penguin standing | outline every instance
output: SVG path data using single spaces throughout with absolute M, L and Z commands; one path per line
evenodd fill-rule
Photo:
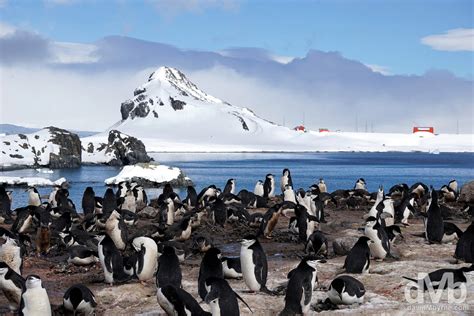
M 5 241 L 0 247 L 0 260 L 6 263 L 12 270 L 21 275 L 21 273 L 23 262 L 21 248 L 18 244 L 16 240 L 5 235 Z
M 397 221 L 400 221 L 403 225 L 408 226 L 409 226 L 408 220 L 409 216 L 415 213 L 414 205 L 415 195 L 409 195 L 401 201 L 401 203 L 396 206 L 395 209 L 395 214 Z
M 197 206 L 197 193 L 193 186 L 188 186 L 187 189 L 187 195 L 183 202 L 185 204 L 188 206 L 188 209 L 192 209 Z
M 112 188 L 108 188 L 104 194 L 103 200 L 102 203 L 102 213 L 106 215 L 110 214 L 113 211 L 117 208 L 117 200 L 116 195 L 113 190 Z
M 261 222 L 260 231 L 262 234 L 263 232 L 264 237 L 269 239 L 272 238 L 272 233 L 274 228 L 278 222 L 278 220 L 282 212 L 282 209 L 281 204 L 277 204 L 267 210 L 263 217 L 263 221 Z
M 358 240 L 353 247 L 349 252 L 347 256 L 343 267 L 347 273 L 368 273 L 370 265 L 370 251 L 369 244 L 373 243 L 369 237 L 363 236 L 358 239 Z
M 52 315 L 51 307 L 48 295 L 46 289 L 42 285 L 40 277 L 36 275 L 29 275 L 26 279 L 25 284 L 25 288 L 22 294 L 21 299 L 19 311 L 20 315 L 29 316 L 41 316 Z
M 444 234 L 444 225 L 443 220 L 438 202 L 438 193 L 433 188 L 431 191 L 431 198 L 429 204 L 427 218 L 425 221 L 425 236 L 429 243 L 439 243 L 442 241 Z
M 73 313 L 73 316 L 77 314 L 90 316 L 95 315 L 95 308 L 97 307 L 97 303 L 94 295 L 89 288 L 82 284 L 77 284 L 70 287 L 65 293 L 63 297 L 63 305 L 66 310 Z
M 92 187 L 86 187 L 86 188 L 83 194 L 82 203 L 82 208 L 84 216 L 86 216 L 89 214 L 93 214 L 95 209 L 95 202 L 96 204 L 95 197 L 95 193 Z
M 452 190 L 457 193 L 458 191 L 458 182 L 454 179 L 452 180 L 448 183 L 448 187 Z
M 11 220 L 10 215 L 11 217 L 11 197 L 8 193 L 3 186 L 0 186 L 0 223 L 4 223 L 6 219 L 7 220 Z
M 221 256 L 221 253 L 219 249 L 213 247 L 208 250 L 205 254 L 201 262 L 198 279 L 198 293 L 203 301 L 208 293 L 205 283 L 208 278 L 213 277 L 219 278 L 223 279 L 224 277 L 223 268 L 220 260 Z
M 371 216 L 366 221 L 365 232 L 364 230 L 365 235 L 371 239 L 373 243 L 370 244 L 369 247 L 372 255 L 374 259 L 378 259 L 383 260 L 390 252 L 390 243 L 386 232 L 384 228 L 377 222 L 376 218 Z
M 123 198 L 123 201 L 120 206 L 120 209 L 126 210 L 131 212 L 136 213 L 137 206 L 136 202 L 136 198 L 133 191 L 132 190 L 128 190 Z
M 206 280 L 205 285 L 209 290 L 205 298 L 205 302 L 210 305 L 212 316 L 239 316 L 240 314 L 239 307 L 237 299 L 240 299 L 247 307 L 252 314 L 253 312 L 248 305 L 238 294 L 234 292 L 230 286 L 227 281 L 221 278 L 211 277 Z
M 306 253 L 313 254 L 317 256 L 320 255 L 327 257 L 328 251 L 328 241 L 326 237 L 321 230 L 316 230 L 309 236 L 305 246 L 305 249 Z
M 247 235 L 241 242 L 241 250 L 240 255 L 242 274 L 245 283 L 250 290 L 254 292 L 261 291 L 268 293 L 272 293 L 266 287 L 268 267 L 265 253 L 262 247 L 254 235 Z
M 327 187 L 325 183 L 324 179 L 320 178 L 318 183 L 319 191 L 322 193 L 328 192 L 327 189 Z
M 165 312 L 169 315 L 180 315 L 211 316 L 212 314 L 203 310 L 199 304 L 189 293 L 182 289 L 169 284 L 163 287 L 157 289 L 157 300 L 159 304 Z
M 126 225 L 121 215 L 115 210 L 113 210 L 106 222 L 105 229 L 107 233 L 113 241 L 119 250 L 123 250 L 126 248 L 128 237 L 128 230 Z
M 235 194 L 236 186 L 235 179 L 232 178 L 228 180 L 224 188 L 223 193 L 224 194 Z
M 254 194 L 257 196 L 263 197 L 264 195 L 264 185 L 262 181 L 260 180 L 258 180 L 255 185 L 254 190 Z
M 172 285 L 177 288 L 181 288 L 182 275 L 178 257 L 175 252 L 174 248 L 170 246 L 164 246 L 163 251 L 160 257 L 159 257 L 157 274 L 156 275 L 156 282 L 157 288 L 162 288 L 168 285 Z
M 51 232 L 49 227 L 47 224 L 41 223 L 37 230 L 36 239 L 36 253 L 38 256 L 41 255 L 45 255 L 49 253 L 51 246 Z
M 285 190 L 287 185 L 291 187 L 293 187 L 293 183 L 292 181 L 291 174 L 290 170 L 285 168 L 282 173 L 281 182 L 280 180 L 280 185 L 282 193 L 284 193 Z
M 331 283 L 329 289 L 327 293 L 329 299 L 333 304 L 338 305 L 342 304 L 347 305 L 357 304 L 362 304 L 365 294 L 365 289 L 363 284 L 358 280 L 350 276 L 346 275 L 342 275 L 334 279 Z
M 295 193 L 291 185 L 286 185 L 283 191 L 283 199 L 285 202 L 289 202 L 296 203 L 296 198 Z
M 384 200 L 384 193 L 383 186 L 380 186 L 377 193 L 376 198 L 376 200 L 374 204 L 369 211 L 364 217 L 367 218 L 371 216 L 373 217 L 377 217 L 378 213 L 379 204 Z
M 106 283 L 111 284 L 119 282 L 124 282 L 129 280 L 131 277 L 124 272 L 123 262 L 123 258 L 112 239 L 108 235 L 104 234 L 99 236 L 98 251 L 99 259 L 104 272 L 105 280 Z
M 267 174 L 263 186 L 264 192 L 263 197 L 270 198 L 270 197 L 274 197 L 275 193 L 275 182 L 274 175 L 270 174 Z
M 354 186 L 354 190 L 362 190 L 367 191 L 366 182 L 364 178 L 359 178 L 356 182 Z
M 30 187 L 27 189 L 28 195 L 28 205 L 33 206 L 39 207 L 42 203 L 41 201 L 41 197 L 38 191 L 35 187 Z
M 297 267 L 289 272 L 288 276 L 289 280 L 285 297 L 285 306 L 280 315 L 287 315 L 306 314 L 309 312 L 313 289 L 317 281 L 317 270 L 316 266 L 317 262 L 314 257 L 306 257 L 299 263 Z
M 5 296 L 9 300 L 11 310 L 17 310 L 20 304 L 22 292 L 25 286 L 25 279 L 8 266 L 4 261 L 0 261 L 0 288 Z
M 152 279 L 157 269 L 158 257 L 158 248 L 156 242 L 152 239 L 148 237 L 138 237 L 133 239 L 132 246 L 137 252 L 136 275 L 141 282 L 145 282 L 150 279 Z

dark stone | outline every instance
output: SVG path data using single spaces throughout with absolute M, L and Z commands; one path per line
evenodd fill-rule
M 172 108 L 176 111 L 177 110 L 182 110 L 186 104 L 185 102 L 178 100 L 176 100 L 171 97 L 169 97 Z
M 122 117 L 122 120 L 124 120 L 128 118 L 130 113 L 134 107 L 134 102 L 131 100 L 127 100 L 121 104 L 121 109 L 120 109 Z
M 79 136 L 76 134 L 63 129 L 61 129 L 54 127 L 48 127 L 51 134 L 50 142 L 59 146 L 59 154 L 50 153 L 50 157 L 49 168 L 77 168 L 81 166 L 82 158 L 81 142 Z
M 139 101 L 138 102 L 145 100 L 146 96 L 144 95 L 139 95 L 135 98 L 135 102 Z
M 116 130 L 109 131 L 108 142 L 106 152 L 113 152 L 116 158 L 112 160 L 109 164 L 115 166 L 129 165 L 138 163 L 143 162 L 150 162 L 152 159 L 148 155 L 146 151 L 145 145 L 141 141 L 136 138 L 122 133 Z
M 35 139 L 39 139 L 39 135 L 35 135 L 35 137 L 34 135 Z
M 29 145 L 27 143 L 23 143 L 23 144 L 19 146 L 24 149 L 28 149 Z
M 160 106 L 164 106 L 164 104 L 160 98 L 159 104 Z
M 10 154 L 10 157 L 14 158 L 23 159 L 24 157 L 22 155 L 16 154 Z
M 6 145 L 10 145 L 11 143 L 7 141 L 4 141 L 5 146 Z
M 247 131 L 249 130 L 249 129 L 245 121 L 241 116 L 234 113 L 234 114 L 240 121 L 242 125 L 242 128 Z
M 153 114 L 155 118 L 158 118 L 158 113 L 154 110 L 153 109 Z
M 151 99 L 148 100 L 151 105 L 155 104 L 154 103 L 153 99 L 149 98 Z
M 143 89 L 138 88 L 134 90 L 134 96 L 136 96 L 145 92 L 146 92 L 146 88 L 141 88 Z
M 27 136 L 23 134 L 18 134 L 19 138 L 23 140 L 26 140 L 27 138 Z
M 87 152 L 89 153 L 93 153 L 94 151 L 94 147 L 93 143 L 89 143 L 87 148 Z
M 133 119 L 136 117 L 146 117 L 150 111 L 150 109 L 147 101 L 143 102 L 140 102 L 130 113 L 131 118 Z

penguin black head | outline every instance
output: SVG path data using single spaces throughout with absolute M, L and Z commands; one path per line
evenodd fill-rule
M 4 275 L 8 272 L 10 268 L 5 262 L 1 261 L 0 262 L 0 275 Z
M 26 288 L 29 289 L 33 288 L 42 287 L 41 278 L 37 275 L 30 275 L 28 276 L 27 276 L 25 284 Z
M 221 257 L 221 252 L 218 248 L 214 247 L 212 247 L 206 252 L 206 256 L 215 256 L 220 259 Z
M 375 222 L 378 220 L 373 216 L 369 216 L 366 220 L 366 224 L 373 223 L 371 222 Z
M 175 248 L 174 248 L 170 246 L 165 245 L 163 248 L 163 255 L 174 255 L 175 253 Z
M 284 177 L 286 174 L 286 176 L 290 176 L 290 170 L 287 168 L 283 169 L 283 172 L 282 173 Z
M 370 244 L 374 242 L 369 238 L 370 237 L 365 236 L 362 236 L 359 238 L 357 243 L 363 243 Z
M 246 247 L 248 247 L 252 245 L 256 242 L 257 242 L 257 237 L 254 235 L 247 235 L 242 239 L 241 244 Z
M 341 278 L 337 278 L 332 281 L 330 286 L 337 292 L 340 293 L 342 293 L 345 288 L 345 283 L 343 279 Z

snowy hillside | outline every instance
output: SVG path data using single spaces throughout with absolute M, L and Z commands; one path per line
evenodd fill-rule
M 79 136 L 66 130 L 53 127 L 46 128 L 30 134 L 17 134 L 0 137 L 0 146 L 1 150 L 0 161 L 0 167 L 5 169 L 32 166 L 47 166 L 51 168 L 72 168 L 79 167 L 81 163 L 81 144 Z
M 143 141 L 149 152 L 235 152 L 250 151 L 254 152 L 267 151 L 399 151 L 458 152 L 473 151 L 473 135 L 430 135 L 426 137 L 410 134 L 350 133 L 322 133 L 310 131 L 305 133 L 274 124 L 257 116 L 249 109 L 235 106 L 209 95 L 202 91 L 177 69 L 162 67 L 150 75 L 147 82 L 135 90 L 133 98 L 122 103 L 121 108 L 122 120 L 105 132 L 88 138 L 84 138 L 82 142 L 96 142 L 102 138 L 106 138 L 110 130 L 115 129 L 138 138 Z M 292 107 L 290 103 L 288 107 L 290 112 Z

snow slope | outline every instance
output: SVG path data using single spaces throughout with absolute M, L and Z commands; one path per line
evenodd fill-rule
M 135 89 L 133 99 L 123 102 L 121 106 L 122 120 L 105 132 L 88 138 L 84 138 L 83 142 L 97 142 L 107 137 L 108 131 L 115 129 L 138 138 L 144 143 L 148 152 L 209 152 L 314 151 L 415 151 L 438 152 L 474 152 L 473 135 L 439 135 L 428 137 L 410 134 L 352 133 L 339 133 L 299 132 L 273 123 L 259 117 L 249 109 L 235 106 L 209 95 L 202 91 L 177 69 L 162 67 L 149 76 L 148 82 Z M 291 103 L 287 106 L 291 112 Z

